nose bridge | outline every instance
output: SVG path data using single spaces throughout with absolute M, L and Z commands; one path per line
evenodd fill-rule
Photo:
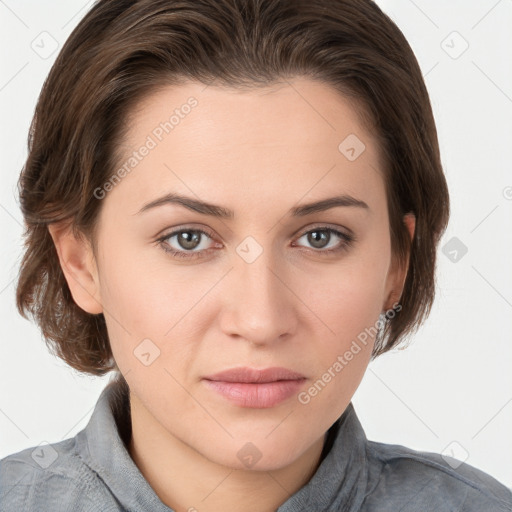
M 248 340 L 258 344 L 269 343 L 292 330 L 294 314 L 293 293 L 285 286 L 286 280 L 282 268 L 270 249 L 259 248 L 250 240 L 246 246 L 242 242 L 237 250 L 234 267 L 230 273 L 230 290 L 224 303 L 225 307 L 223 314 L 223 329 L 231 334 L 236 334 Z

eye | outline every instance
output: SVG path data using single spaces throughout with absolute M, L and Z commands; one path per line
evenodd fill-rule
M 314 247 L 313 248 L 314 252 L 325 253 L 329 254 L 336 253 L 340 251 L 347 250 L 355 240 L 353 236 L 342 232 L 333 228 L 325 226 L 321 226 L 308 230 L 301 235 L 299 239 L 306 237 L 307 243 Z M 333 240 L 334 237 L 334 242 L 336 242 L 336 237 L 339 241 L 329 248 L 326 249 Z
M 157 242 L 162 246 L 163 250 L 179 258 L 195 258 L 202 257 L 209 248 L 205 248 L 203 243 L 205 237 L 212 238 L 213 235 L 206 231 L 201 229 L 181 228 L 183 229 L 176 230 L 158 239 Z M 174 245 L 178 247 L 173 247 L 171 240 L 175 237 Z
M 173 257 L 182 258 L 199 258 L 203 257 L 211 250 L 208 246 L 206 239 L 213 239 L 214 234 L 202 229 L 180 228 L 157 239 L 157 242 L 165 252 L 170 253 Z M 312 246 L 311 252 L 328 255 L 348 249 L 355 240 L 354 236 L 342 232 L 336 229 L 325 226 L 320 226 L 303 233 L 298 239 L 306 237 L 306 241 Z M 336 242 L 336 238 L 339 240 L 334 246 L 328 247 L 331 242 Z M 223 244 L 216 244 L 220 249 Z

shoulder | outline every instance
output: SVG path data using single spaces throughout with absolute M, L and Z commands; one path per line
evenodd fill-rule
M 82 460 L 75 449 L 75 437 L 60 442 L 30 447 L 7 456 L 0 460 L 0 512 L 9 512 L 51 510 L 55 512 L 74 510 L 84 512 L 94 512 L 106 509 L 99 507 L 110 499 L 97 476 Z M 108 510 L 118 510 L 110 507 Z
M 368 441 L 367 445 L 368 455 L 379 469 L 370 478 L 370 487 L 366 497 L 364 510 L 384 512 L 388 509 L 382 507 L 382 503 L 390 503 L 389 510 L 435 510 L 439 512 L 512 512 L 512 491 L 488 474 L 468 464 L 437 453 L 419 451 L 403 446 Z

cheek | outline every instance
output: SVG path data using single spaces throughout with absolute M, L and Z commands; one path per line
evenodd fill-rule
M 372 238 L 373 243 L 361 247 L 341 262 L 308 279 L 308 284 L 304 293 L 308 299 L 307 304 L 321 321 L 318 325 L 316 339 L 320 370 L 321 374 L 331 368 L 331 373 L 341 377 L 332 380 L 338 382 L 329 388 L 345 393 L 351 387 L 355 390 L 368 364 L 375 338 L 379 328 L 379 316 L 382 311 L 389 260 L 390 249 L 384 236 L 383 239 Z
M 140 251 L 138 256 L 127 257 L 136 253 L 133 248 L 123 247 L 122 242 L 113 236 L 104 243 L 104 256 L 101 261 L 101 294 L 112 350 L 118 366 L 126 371 L 132 368 L 139 368 L 141 362 L 136 359 L 139 345 L 145 340 L 151 340 L 155 345 L 146 342 L 148 350 L 158 355 L 149 368 L 152 372 L 165 361 L 176 360 L 188 361 L 195 347 L 195 333 L 203 327 L 198 317 L 201 307 L 200 301 L 212 286 L 212 279 L 205 278 L 205 273 L 201 274 L 192 266 L 174 266 L 166 262 L 165 258 L 154 258 L 153 253 L 158 250 L 152 247 L 151 251 Z
M 374 324 L 382 310 L 388 264 L 385 251 L 378 255 L 376 250 L 372 256 L 369 249 L 364 255 L 360 253 L 355 254 L 340 264 L 331 268 L 308 279 L 309 284 L 305 294 L 313 311 L 318 311 L 320 317 L 333 337 L 345 340 L 358 334 L 360 330 Z
M 194 301 L 199 299 L 201 291 L 201 284 L 190 280 L 194 276 L 187 267 L 173 267 L 158 253 L 159 249 L 148 244 L 146 248 L 141 249 L 127 237 L 117 236 L 113 232 L 110 237 L 105 237 L 103 257 L 101 263 L 101 292 L 102 302 L 108 313 L 128 330 L 150 337 L 151 335 L 162 337 L 173 326 L 178 316 L 183 314 L 184 309 L 192 307 Z
M 355 383 L 364 372 L 368 362 L 374 342 L 376 332 L 375 325 L 381 311 L 381 306 L 379 290 L 375 288 L 375 283 L 370 284 L 362 282 L 352 274 L 344 279 L 335 286 L 331 285 L 327 293 L 318 296 L 317 300 L 324 302 L 311 309 L 318 312 L 326 327 L 321 330 L 326 333 L 324 336 L 316 335 L 317 353 L 322 374 L 330 368 L 339 375 L 340 368 L 333 368 L 334 362 L 341 360 L 343 377 L 337 379 L 337 382 L 347 381 Z
M 324 325 L 318 327 L 315 337 L 315 346 L 313 360 L 316 360 L 315 377 L 308 388 L 300 398 L 302 403 L 309 403 L 311 415 L 315 411 L 332 411 L 332 420 L 347 406 L 358 387 L 368 366 L 378 328 L 379 315 L 381 311 L 381 290 L 372 273 L 360 274 L 354 272 L 340 275 L 340 279 L 324 288 L 323 292 L 312 298 L 317 304 L 310 309 L 317 312 Z

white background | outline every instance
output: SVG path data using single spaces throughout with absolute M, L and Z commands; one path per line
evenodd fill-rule
M 370 440 L 404 445 L 414 449 L 441 453 L 447 450 L 512 487 L 512 248 L 512 30 L 512 0 L 478 0 L 381 0 L 376 3 L 395 21 L 410 43 L 422 68 L 437 122 L 443 162 L 451 194 L 452 216 L 439 250 L 438 293 L 433 313 L 406 350 L 396 350 L 372 362 L 352 402 Z M 37 328 L 18 314 L 14 305 L 15 280 L 21 255 L 22 219 L 16 195 L 16 181 L 25 159 L 28 129 L 40 88 L 57 54 L 39 56 L 32 47 L 51 49 L 53 44 L 60 46 L 93 2 L 72 0 L 45 2 L 0 0 L 0 33 L 2 52 L 0 71 L 1 158 L 0 217 L 0 318 L 2 328 L 0 350 L 0 458 L 25 448 L 70 437 L 85 427 L 97 399 L 108 378 L 82 376 L 49 353 Z M 442 247 L 454 236 L 469 249 L 456 263 L 443 254 Z

